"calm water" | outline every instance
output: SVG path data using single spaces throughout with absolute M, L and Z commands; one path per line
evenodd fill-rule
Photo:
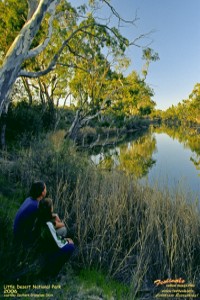
M 167 186 L 170 189 L 179 188 L 180 191 L 192 192 L 193 196 L 197 196 L 200 200 L 200 136 L 195 133 L 195 130 L 191 130 L 186 133 L 184 129 L 167 129 L 158 128 L 154 129 L 152 128 L 141 137 L 135 138 L 133 135 L 133 140 L 125 143 L 113 149 L 108 149 L 107 152 L 103 152 L 91 156 L 91 158 L 95 164 L 107 169 L 117 168 L 129 173 L 133 174 L 143 182 L 147 181 L 151 185 L 156 185 L 160 188 Z
M 167 134 L 163 133 L 153 133 L 156 139 L 157 149 L 158 150 L 153 153 L 153 157 L 156 162 L 154 165 L 149 171 L 148 175 L 146 177 L 149 183 L 153 185 L 153 184 L 157 183 L 159 187 L 165 186 L 166 185 L 172 187 L 177 187 L 188 190 L 192 191 L 200 197 L 200 172 L 195 166 L 191 159 L 191 158 L 196 159 L 196 155 L 188 148 L 175 139 L 171 138 Z

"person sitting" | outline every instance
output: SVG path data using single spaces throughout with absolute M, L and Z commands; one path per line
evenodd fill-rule
M 39 236 L 39 242 L 40 248 L 39 246 L 38 252 L 42 254 L 45 258 L 45 266 L 43 269 L 43 273 L 52 274 L 58 272 L 62 266 L 71 256 L 75 249 L 74 243 L 72 239 L 64 236 L 63 232 L 67 233 L 66 232 L 66 228 L 63 222 L 61 222 L 59 217 L 53 213 L 53 206 L 52 199 L 48 198 L 44 198 L 39 203 L 38 212 L 38 216 L 35 225 L 35 230 Z M 62 234 L 60 234 L 59 229 L 63 230 Z M 49 263 L 52 266 L 49 270 Z
M 17 244 L 21 244 L 26 247 L 33 243 L 35 238 L 32 231 L 35 221 L 37 217 L 38 209 L 38 205 L 41 200 L 45 197 L 47 192 L 45 183 L 42 181 L 36 181 L 32 183 L 30 190 L 30 196 L 27 198 L 25 200 L 22 204 L 17 212 L 16 216 L 15 216 L 13 228 L 14 240 Z
M 41 221 L 39 222 L 43 222 L 42 218 L 44 218 L 44 220 L 48 220 L 49 221 L 53 224 L 57 234 L 58 235 L 63 237 L 67 237 L 67 229 L 64 223 L 65 222 L 62 222 L 57 214 L 53 212 L 53 202 L 51 198 L 45 198 L 44 200 L 39 203 L 39 216 L 38 216 Z

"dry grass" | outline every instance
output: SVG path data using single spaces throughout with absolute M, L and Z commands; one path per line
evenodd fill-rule
M 114 278 L 133 285 L 134 294 L 144 286 L 151 287 L 155 279 L 177 278 L 182 277 L 188 282 L 193 282 L 198 279 L 200 261 L 199 257 L 200 241 L 200 215 L 198 203 L 188 203 L 188 199 L 183 193 L 175 192 L 171 195 L 167 190 L 161 193 L 157 188 L 142 187 L 130 177 L 118 172 L 107 172 L 98 170 L 88 165 L 82 155 L 76 153 L 69 144 L 59 146 L 56 150 L 47 143 L 40 143 L 18 153 L 17 160 L 10 164 L 6 163 L 6 168 L 1 168 L 8 181 L 14 181 L 20 186 L 29 186 L 31 181 L 36 178 L 44 179 L 55 202 L 55 207 L 59 213 L 69 225 L 69 229 L 78 248 L 78 253 L 74 260 L 74 264 L 78 264 L 79 268 L 84 267 L 88 268 L 94 267 L 105 271 Z
M 140 289 L 145 283 L 149 286 L 157 279 L 182 277 L 187 281 L 195 281 L 198 275 L 198 271 L 200 242 L 199 236 L 200 228 L 199 209 L 197 204 L 193 203 L 188 204 L 185 198 L 177 194 L 162 193 L 157 190 L 153 190 L 147 187 L 143 188 L 134 182 L 131 178 L 119 173 L 99 173 L 90 171 L 78 179 L 71 212 L 73 214 L 76 227 L 76 234 L 75 238 L 80 252 L 81 262 L 86 266 L 94 266 L 101 269 L 106 269 L 110 275 L 123 281 L 134 284 L 134 290 Z

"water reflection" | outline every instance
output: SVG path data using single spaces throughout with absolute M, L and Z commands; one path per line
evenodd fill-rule
M 200 190 L 200 164 L 200 136 L 197 131 L 197 129 L 192 128 L 188 129 L 181 127 L 172 128 L 161 126 L 163 127 L 150 128 L 148 132 L 140 136 L 135 137 L 130 141 L 125 142 L 116 148 L 103 151 L 96 155 L 92 155 L 91 157 L 95 164 L 100 168 L 111 170 L 115 168 L 129 174 L 134 174 L 137 178 L 142 179 L 146 178 L 150 184 L 155 184 L 156 181 L 160 187 L 166 185 L 171 186 L 182 183 L 184 187 L 188 186 L 190 190 L 194 191 L 195 193 L 199 194 Z
M 133 142 L 129 142 L 128 144 L 124 145 L 121 146 L 120 151 L 119 161 L 120 163 L 118 169 L 122 170 L 127 173 L 132 174 L 134 174 L 137 178 L 141 178 L 142 177 L 148 173 L 150 168 L 154 165 L 156 161 L 152 156 L 153 154 L 156 150 L 156 140 L 154 136 L 149 133 L 145 136 L 143 136 L 137 139 L 137 141 Z
M 150 131 L 146 135 L 140 136 L 135 140 L 124 143 L 119 147 L 114 148 L 116 149 L 111 149 L 106 152 L 102 152 L 97 155 L 92 155 L 91 158 L 95 164 L 102 168 L 111 170 L 111 169 L 115 168 L 119 170 L 123 170 L 126 173 L 135 175 L 138 179 L 142 177 L 148 173 L 150 168 L 155 164 L 156 160 L 152 156 L 156 151 L 156 140 L 154 136 L 153 136 Z
M 154 127 L 154 132 L 159 133 L 165 133 L 173 139 L 177 140 L 182 144 L 185 149 L 190 149 L 192 153 L 191 152 L 190 160 L 198 171 L 200 170 L 200 132 L 199 128 L 186 128 L 182 126 L 176 127 L 163 126 L 155 128 Z

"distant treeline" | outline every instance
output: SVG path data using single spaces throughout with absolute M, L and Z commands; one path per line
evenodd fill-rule
M 188 99 L 183 100 L 183 101 L 178 103 L 178 105 L 173 105 L 170 107 L 165 111 L 158 111 L 154 112 L 154 115 L 158 117 L 162 118 L 163 121 L 169 124 L 175 124 L 179 125 L 181 124 L 185 124 L 189 126 L 198 125 L 200 126 L 200 83 L 197 83 L 194 87 L 193 92 L 189 95 Z

